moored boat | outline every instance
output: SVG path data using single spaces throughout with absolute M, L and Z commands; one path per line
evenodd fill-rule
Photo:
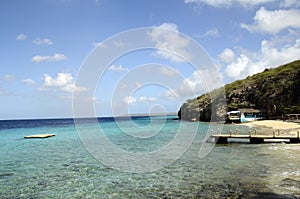
M 233 111 L 227 112 L 226 117 L 226 123 L 241 123 L 248 122 L 265 119 L 263 112 L 259 110 L 255 109 L 240 109 L 236 111 Z

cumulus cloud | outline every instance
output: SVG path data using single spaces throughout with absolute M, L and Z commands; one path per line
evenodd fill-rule
M 152 97 L 141 96 L 139 99 L 139 102 L 155 102 L 157 99 L 158 98 Z
M 68 58 L 63 54 L 56 54 L 58 53 L 54 54 L 53 56 L 48 56 L 50 55 L 45 56 L 37 55 L 32 58 L 32 62 L 34 62 L 38 63 L 44 61 L 58 61 L 65 60 Z
M 300 1 L 298 0 L 283 0 L 285 1 L 281 1 L 280 5 L 282 6 L 280 7 L 300 7 Z
M 242 54 L 234 61 L 234 62 L 230 64 L 226 67 L 225 74 L 229 77 L 234 79 L 238 79 L 239 77 L 243 77 L 247 75 L 245 70 L 249 64 L 250 60 L 249 59 L 246 55 Z
M 297 29 L 300 28 L 300 22 L 299 24 L 300 14 L 300 10 L 279 10 L 271 11 L 267 10 L 263 7 L 262 6 L 256 13 L 253 24 L 241 24 L 241 28 L 243 28 L 249 31 L 250 32 L 257 32 L 264 33 L 275 34 L 285 29 L 289 28 L 293 28 Z
M 300 39 L 296 39 L 293 43 L 289 45 L 285 45 L 281 47 L 274 46 L 274 41 L 272 40 L 263 40 L 261 43 L 261 54 L 262 60 L 267 64 L 271 66 L 278 66 L 278 64 L 284 64 L 284 63 L 292 61 L 296 59 L 300 59 Z
M 44 44 L 48 45 L 52 45 L 53 43 L 50 39 L 46 38 L 42 39 L 38 38 L 34 40 L 33 39 L 33 43 L 37 45 L 41 45 Z
M 83 92 L 88 90 L 88 89 L 83 87 L 79 87 L 75 85 L 73 77 L 71 73 L 57 73 L 57 77 L 56 78 L 52 78 L 50 75 L 46 74 L 44 74 L 44 85 L 42 86 L 42 90 L 44 90 L 48 88 L 56 88 L 62 91 L 66 92 L 70 92 L 70 93 L 75 91 L 79 92 Z
M 54 79 L 49 75 L 48 74 L 44 74 L 44 85 L 47 87 L 53 87 L 51 86 L 59 87 L 67 85 L 73 83 L 73 78 L 71 74 L 72 73 L 58 73 L 56 78 Z
M 231 49 L 227 48 L 226 49 L 225 48 L 219 56 L 220 60 L 223 62 L 228 63 L 232 62 L 235 56 L 235 54 Z
M 178 26 L 176 24 L 170 23 L 165 23 L 156 28 L 155 27 L 153 31 L 149 33 L 149 35 L 157 48 L 156 55 L 168 60 L 179 63 L 184 62 L 184 58 L 189 59 L 192 57 L 191 53 L 187 50 L 190 44 L 189 40 L 181 36 L 178 30 Z
M 126 96 L 123 100 L 126 104 L 131 105 L 129 104 L 134 104 L 139 102 L 140 103 L 154 102 L 157 101 L 157 98 L 153 97 L 142 96 L 139 98 L 138 99 L 131 96 Z
M 202 93 L 205 93 L 222 86 L 222 81 L 219 77 L 219 74 L 216 74 L 216 71 L 210 70 L 197 70 L 193 72 L 193 74 L 189 77 L 185 78 L 177 89 L 172 90 L 172 92 L 169 92 L 171 98 L 173 96 L 182 97 L 188 97 L 198 95 Z
M 163 91 L 162 97 L 169 99 L 175 99 L 173 98 L 178 99 L 179 97 L 177 91 L 174 89 L 170 89 L 166 90 L 164 93 Z
M 33 80 L 29 78 L 25 79 L 24 78 L 21 82 L 26 85 L 32 86 L 36 84 L 37 83 Z
M 75 91 L 78 92 L 84 92 L 88 90 L 88 89 L 83 87 L 79 87 L 77 86 L 73 83 L 74 84 L 68 84 L 64 86 L 63 85 L 60 89 L 63 91 L 71 93 Z
M 129 68 L 124 67 L 121 65 L 118 66 L 112 65 L 108 68 L 108 71 L 117 72 L 118 73 L 125 72 L 129 71 Z
M 131 96 L 126 96 L 123 101 L 127 104 L 130 105 L 128 104 L 133 104 L 137 102 L 136 98 L 135 98 Z
M 174 70 L 174 69 L 167 67 L 160 67 L 159 70 L 159 72 L 165 76 L 169 77 L 173 77 L 177 75 L 177 71 Z
M 201 71 L 194 71 L 194 73 L 189 77 L 183 80 L 181 84 L 177 90 L 176 89 L 176 93 L 180 96 L 192 96 L 198 93 L 199 93 L 204 90 L 203 87 L 203 76 L 201 76 Z
M 297 36 L 293 41 L 288 44 L 286 43 L 282 44 L 277 41 L 281 39 L 275 38 L 268 40 L 263 40 L 261 43 L 261 47 L 259 52 L 253 53 L 247 53 L 249 54 L 242 53 L 234 59 L 232 63 L 228 64 L 225 68 L 225 75 L 233 80 L 245 78 L 250 75 L 260 72 L 267 68 L 277 67 L 277 66 L 296 60 L 300 59 L 300 40 Z
M 27 35 L 23 34 L 19 34 L 18 36 L 17 34 L 16 40 L 19 41 L 23 41 L 27 39 Z

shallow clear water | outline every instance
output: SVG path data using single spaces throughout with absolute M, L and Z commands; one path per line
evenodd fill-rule
M 157 171 L 142 173 L 133 173 L 123 172 L 110 168 L 93 158 L 83 145 L 76 130 L 73 120 L 67 119 L 52 120 L 0 121 L 0 198 L 295 198 L 300 197 L 300 145 L 294 144 L 260 144 L 234 143 L 227 145 L 215 145 L 210 153 L 205 158 L 199 158 L 199 150 L 208 127 L 208 123 L 201 123 L 196 136 L 192 144 L 184 154 L 175 162 Z M 125 117 L 120 122 L 127 132 L 150 134 L 157 132 L 154 136 L 144 139 L 133 137 L 122 132 L 112 118 L 102 118 L 99 123 L 108 138 L 116 145 L 125 150 L 133 152 L 152 152 L 158 150 L 170 142 L 177 132 L 179 124 L 183 126 L 182 130 L 187 132 L 200 123 L 180 122 L 169 117 L 152 117 L 152 123 L 149 117 L 136 117 L 133 122 Z M 44 139 L 24 139 L 23 136 L 40 133 L 56 133 L 55 137 Z M 86 118 L 80 122 L 80 126 L 92 132 L 96 124 Z M 223 131 L 237 128 L 233 126 L 225 125 Z M 239 127 L 241 133 L 247 131 L 246 127 Z M 222 127 L 215 123 L 216 129 Z

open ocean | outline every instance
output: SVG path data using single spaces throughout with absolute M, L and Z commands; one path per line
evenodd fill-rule
M 113 118 L 99 118 L 96 124 L 94 120 L 82 119 L 78 124 L 80 128 L 84 128 L 91 132 L 96 130 L 99 124 L 108 138 L 116 145 L 124 150 L 136 153 L 146 153 L 155 151 L 167 145 L 177 133 L 179 125 L 183 126 L 182 131 L 188 135 L 189 130 L 199 125 L 196 136 L 191 145 L 183 155 L 175 162 L 159 170 L 141 173 L 124 172 L 110 168 L 97 160 L 88 152 L 82 143 L 77 132 L 73 119 L 21 120 L 0 121 L 0 198 L 152 198 L 300 198 L 300 145 L 279 143 L 273 144 L 261 144 L 233 143 L 226 145 L 216 145 L 210 144 L 211 152 L 203 158 L 199 158 L 199 150 L 204 141 L 208 127 L 208 123 L 188 122 L 173 120 L 174 116 L 160 117 L 144 117 L 122 118 L 120 122 L 132 133 L 137 134 L 152 131 L 159 131 L 154 136 L 142 138 L 131 137 L 121 130 Z M 23 139 L 28 134 L 55 133 L 55 137 L 44 139 Z M 240 133 L 248 133 L 248 127 L 238 125 Z M 236 128 L 237 126 L 224 125 L 223 132 Z M 214 124 L 216 129 L 221 124 Z

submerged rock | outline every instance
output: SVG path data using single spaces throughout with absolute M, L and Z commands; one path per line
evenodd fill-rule
M 14 175 L 14 173 L 2 173 L 1 175 L 0 173 L 0 178 L 4 177 L 8 177 Z
M 291 179 L 289 178 L 285 178 L 287 179 L 283 179 L 280 184 L 280 186 L 285 187 L 294 187 L 300 189 L 300 181 L 298 180 Z

